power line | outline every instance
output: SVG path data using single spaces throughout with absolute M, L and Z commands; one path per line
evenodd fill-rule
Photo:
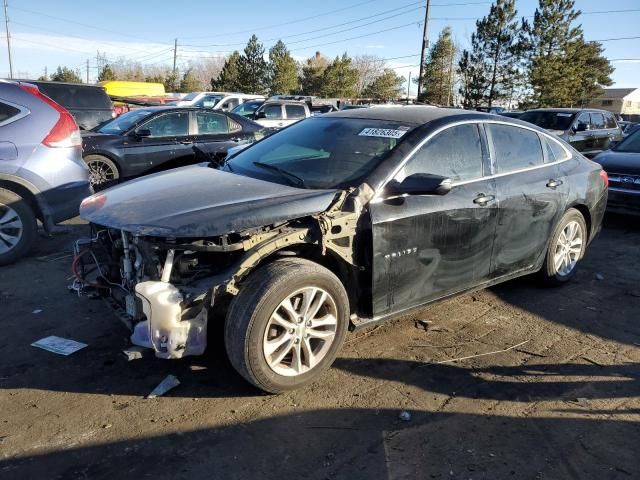
M 631 37 L 622 37 L 604 39 L 592 40 L 588 41 L 590 42 L 603 42 L 614 41 L 629 40 L 640 39 L 640 36 L 633 36 Z
M 305 32 L 297 34 L 275 37 L 263 40 L 263 43 L 297 37 L 319 32 L 325 32 L 325 35 L 317 37 L 313 37 L 292 42 L 286 42 L 289 44 L 299 43 L 310 40 L 316 39 L 328 35 L 332 35 L 345 32 L 355 28 L 359 28 L 400 16 L 422 8 L 422 7 L 415 8 L 379 19 L 365 24 L 355 26 L 349 29 L 328 33 L 326 33 L 326 30 L 348 25 L 379 16 L 391 12 L 396 12 L 409 6 L 413 6 L 417 3 L 414 3 L 366 17 L 361 18 L 348 22 Z M 245 41 L 240 43 L 215 44 L 199 45 L 194 45 L 186 44 L 183 46 L 192 47 L 206 47 L 229 46 L 240 46 L 245 45 Z

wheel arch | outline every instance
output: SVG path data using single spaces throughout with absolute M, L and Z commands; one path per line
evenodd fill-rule
M 83 154 L 83 159 L 86 163 L 86 158 L 90 156 L 100 156 L 106 158 L 110 160 L 115 164 L 118 171 L 119 175 L 122 175 L 122 171 L 123 171 L 122 167 L 120 163 L 120 159 L 118 158 L 110 152 L 106 152 L 101 150 L 97 150 Z
M 566 208 L 568 210 L 572 208 L 580 212 L 584 219 L 586 224 L 587 230 L 586 235 L 587 233 L 587 241 L 591 241 L 592 231 L 592 220 L 591 213 L 589 209 L 585 203 L 579 202 L 575 202 Z
M 44 209 L 38 200 L 37 194 L 24 184 L 10 179 L 0 177 L 0 188 L 2 188 L 11 191 L 24 199 L 33 210 L 39 220 L 46 224 L 46 217 Z

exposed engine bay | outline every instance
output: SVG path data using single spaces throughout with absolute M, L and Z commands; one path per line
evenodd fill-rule
M 242 279 L 265 260 L 275 255 L 296 255 L 303 249 L 310 249 L 319 257 L 329 254 L 352 276 L 364 270 L 362 259 L 357 258 L 354 241 L 361 212 L 372 195 L 371 189 L 365 184 L 357 189 L 338 192 L 330 208 L 320 214 L 254 229 L 207 238 L 181 238 L 137 235 L 125 230 L 91 224 L 91 237 L 76 241 L 72 265 L 73 283 L 69 288 L 81 294 L 104 298 L 132 330 L 131 340 L 134 345 L 153 349 L 159 358 L 180 358 L 184 356 L 203 354 L 207 345 L 207 325 L 210 315 L 224 312 L 231 299 L 238 293 Z

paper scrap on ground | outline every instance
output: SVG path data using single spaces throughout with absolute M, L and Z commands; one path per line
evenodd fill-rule
M 87 344 L 55 336 L 50 336 L 41 339 L 31 344 L 31 346 L 37 347 L 54 353 L 66 356 L 73 354 L 79 350 L 88 346 Z
M 172 389 L 180 385 L 180 381 L 173 375 L 168 375 L 146 398 L 155 398 L 163 395 Z

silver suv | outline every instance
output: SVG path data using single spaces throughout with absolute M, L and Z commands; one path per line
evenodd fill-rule
M 82 143 L 79 129 L 70 113 L 41 92 L 35 85 L 24 82 L 0 80 L 0 265 L 11 263 L 26 254 L 35 242 L 37 234 L 37 220 L 41 221 L 45 230 L 49 232 L 56 223 L 76 216 L 82 199 L 92 194 L 86 166 L 82 159 Z

